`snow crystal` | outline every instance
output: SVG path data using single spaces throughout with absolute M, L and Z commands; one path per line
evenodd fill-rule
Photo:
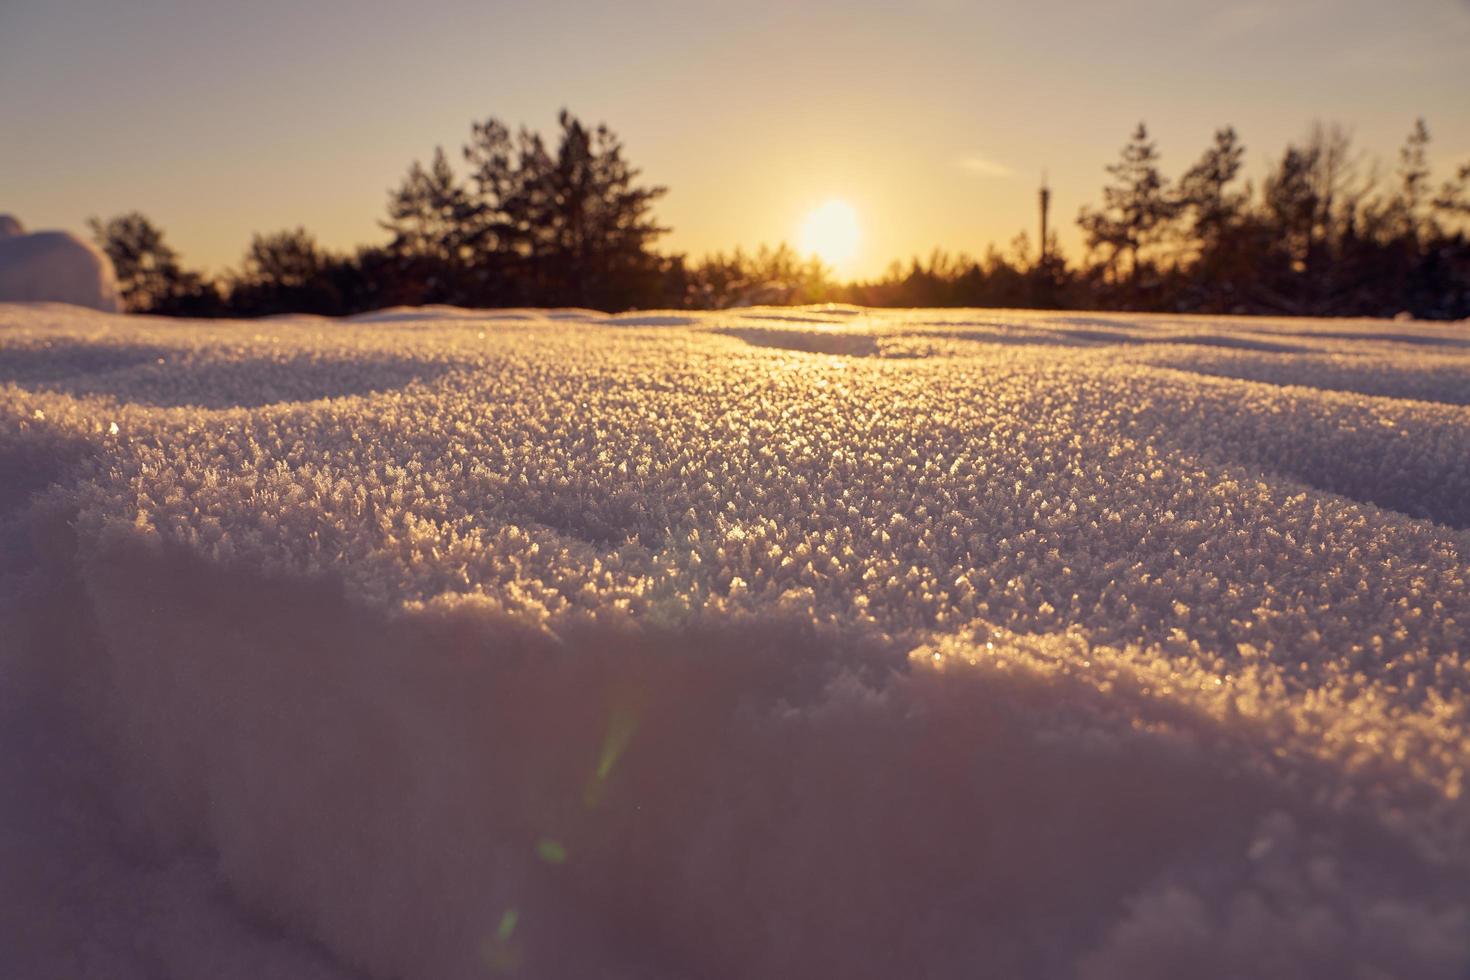
M 586 311 L 392 310 L 346 323 L 310 318 L 203 324 L 101 316 L 57 307 L 0 306 L 0 628 L 7 637 L 0 670 L 61 707 L 46 711 L 129 847 L 148 846 L 196 892 L 205 854 L 240 906 L 373 976 L 487 976 L 1463 977 L 1470 960 L 1470 677 L 1470 344 L 1457 328 L 1421 324 L 820 308 L 610 317 Z M 276 975 L 317 975 L 321 962 L 272 940 Z

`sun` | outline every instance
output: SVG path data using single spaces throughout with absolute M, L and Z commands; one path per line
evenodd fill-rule
M 835 199 L 826 202 L 808 213 L 801 223 L 798 235 L 798 247 L 802 254 L 814 255 L 829 265 L 840 268 L 856 254 L 861 238 L 861 233 L 855 209 L 845 200 Z

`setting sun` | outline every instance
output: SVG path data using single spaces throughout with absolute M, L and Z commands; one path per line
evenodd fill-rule
M 840 268 L 856 254 L 861 234 L 855 209 L 844 200 L 831 200 L 810 212 L 803 220 L 798 237 L 798 244 L 802 253 L 816 256 L 829 265 Z

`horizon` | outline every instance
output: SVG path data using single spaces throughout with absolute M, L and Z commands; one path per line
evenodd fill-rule
M 803 241 L 803 223 L 829 201 L 850 204 L 860 236 L 850 261 L 833 265 L 838 280 L 865 279 L 935 249 L 979 257 L 1025 233 L 1037 245 L 1037 189 L 1045 171 L 1052 191 L 1051 225 L 1069 259 L 1083 255 L 1076 213 L 1099 197 L 1105 172 L 1139 120 L 1147 123 L 1170 177 L 1192 164 L 1220 126 L 1234 125 L 1247 148 L 1245 175 L 1253 180 L 1316 120 L 1344 123 L 1362 151 L 1391 171 L 1398 147 L 1421 115 L 1431 127 L 1430 161 L 1441 175 L 1470 155 L 1469 71 L 1459 53 L 1470 40 L 1470 2 L 1417 0 L 1408 14 L 1357 1 L 1172 5 L 1153 0 L 1051 5 L 1043 12 L 1000 3 L 978 11 L 940 0 L 903 14 L 830 3 L 793 13 L 762 2 L 733 9 L 644 1 L 611 12 L 564 2 L 550 9 L 442 3 L 435 20 L 395 21 L 392 4 L 376 3 L 350 18 L 339 1 L 300 14 L 275 1 L 250 13 L 161 0 L 127 13 L 90 0 L 61 9 L 25 2 L 0 11 L 0 86 L 19 95 L 0 108 L 0 132 L 46 134 L 0 145 L 8 193 L 0 205 L 30 227 L 84 232 L 86 219 L 137 210 L 155 220 L 186 264 L 212 274 L 237 266 L 252 234 L 303 227 L 334 252 L 381 242 L 387 195 L 409 169 L 442 145 L 456 164 L 471 123 L 491 116 L 549 134 L 559 108 L 617 132 L 644 182 L 670 188 L 653 213 L 673 231 L 656 242 L 659 252 L 691 256 Z M 54 54 L 61 50 L 88 70 L 57 76 Z M 134 109 L 97 96 L 135 93 Z

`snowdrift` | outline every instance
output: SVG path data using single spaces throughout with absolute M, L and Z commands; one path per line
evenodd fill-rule
M 837 309 L 608 317 L 584 311 L 390 311 L 352 323 L 308 318 L 207 324 L 110 317 L 62 307 L 0 307 L 0 586 L 6 703 L 29 737 L 7 752 L 53 752 L 81 775 L 46 805 L 98 799 L 90 832 L 149 868 L 209 868 L 248 929 L 220 930 L 215 961 L 272 964 L 276 975 L 607 977 L 1463 977 L 1470 960 L 1470 816 L 1464 792 L 1470 586 L 1470 337 L 1435 325 Z M 114 945 L 103 976 L 146 976 L 202 957 L 162 941 Z M 31 976 L 81 974 L 45 930 L 0 932 Z M 63 901 L 34 915 L 77 915 Z M 39 832 L 19 852 L 60 840 Z
M 67 232 L 49 231 L 26 233 L 20 222 L 12 216 L 0 214 L 0 302 L 53 302 L 73 304 L 113 313 L 121 312 L 122 305 L 111 259 L 93 245 Z

